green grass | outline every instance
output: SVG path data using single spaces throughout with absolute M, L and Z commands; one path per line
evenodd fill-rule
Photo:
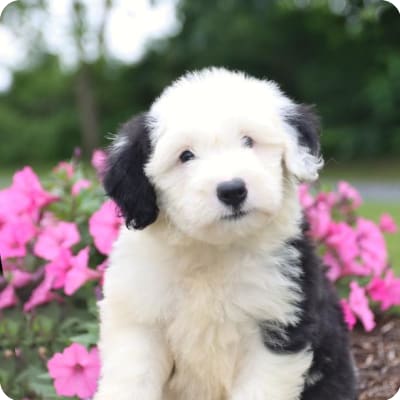
M 360 207 L 360 215 L 361 215 L 376 222 L 378 222 L 381 215 L 386 212 L 390 214 L 394 219 L 398 227 L 400 228 L 400 204 L 394 203 L 375 203 L 367 202 Z M 385 235 L 387 242 L 390 260 L 394 269 L 396 270 L 397 274 L 400 274 L 400 232 L 399 230 L 394 234 L 387 234 Z

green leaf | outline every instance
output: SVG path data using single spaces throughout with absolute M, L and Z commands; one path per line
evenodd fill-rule
M 44 399 L 48 400 L 59 399 L 60 397 L 56 394 L 53 383 L 51 377 L 47 374 L 43 374 L 37 373 L 31 376 L 28 381 L 29 383 L 28 388 Z
M 7 358 L 2 355 L 0 357 L 0 384 L 4 387 L 8 386 L 7 385 L 12 379 L 15 374 L 16 370 L 16 361 L 14 357 Z
M 73 336 L 69 339 L 73 342 L 76 342 L 81 344 L 88 348 L 93 345 L 97 344 L 98 340 L 98 335 L 97 333 L 89 332 L 88 333 L 79 335 Z

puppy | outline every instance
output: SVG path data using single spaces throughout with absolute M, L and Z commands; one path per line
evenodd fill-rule
M 296 104 L 283 94 L 275 83 L 249 77 L 242 73 L 214 68 L 186 74 L 165 90 L 146 113 L 125 123 L 110 149 L 104 180 L 105 191 L 118 205 L 126 221 L 112 252 L 104 286 L 104 299 L 100 305 L 101 324 L 99 345 L 102 362 L 102 374 L 95 400 L 352 400 L 356 399 L 354 374 L 346 331 L 337 298 L 306 235 L 297 194 L 298 182 L 315 180 L 322 165 L 319 153 L 318 124 L 311 107 Z

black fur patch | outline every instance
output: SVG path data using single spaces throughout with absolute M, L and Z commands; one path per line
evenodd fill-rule
M 287 117 L 287 122 L 291 125 L 298 131 L 299 135 L 299 142 L 301 145 L 309 148 L 312 155 L 319 156 L 320 154 L 320 144 L 319 137 L 320 127 L 320 123 L 319 119 L 314 110 L 315 107 L 301 104 L 296 106 L 296 113 L 293 114 Z
M 145 174 L 144 167 L 150 156 L 151 152 L 151 144 L 149 135 L 149 131 L 146 125 L 146 117 L 144 114 L 132 119 L 122 126 L 118 136 L 117 141 L 122 140 L 124 144 L 118 149 L 109 151 L 103 182 L 106 192 L 118 205 L 124 217 L 127 226 L 137 229 L 142 229 L 154 222 L 157 218 L 159 210 L 157 206 L 156 198 L 156 194 L 153 186 Z
M 314 247 L 304 233 L 303 237 L 288 242 L 286 246 L 291 246 L 297 249 L 301 255 L 299 261 L 303 274 L 297 280 L 305 299 L 299 304 L 300 312 L 300 320 L 296 325 L 280 326 L 271 321 L 262 321 L 260 326 L 264 343 L 270 350 L 279 353 L 295 353 L 309 347 L 313 354 L 313 360 L 312 365 L 305 378 L 306 384 L 300 400 L 356 400 L 356 382 L 353 364 L 351 356 L 347 329 L 343 320 L 342 313 L 336 293 L 332 285 L 325 276 L 324 268 L 314 252 Z

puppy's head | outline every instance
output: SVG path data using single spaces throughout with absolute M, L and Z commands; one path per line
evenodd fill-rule
M 104 182 L 106 191 L 118 204 L 129 226 L 140 230 L 156 220 L 161 211 L 170 225 L 190 237 L 209 242 L 224 242 L 243 237 L 270 225 L 297 203 L 295 182 L 316 180 L 322 162 L 320 156 L 318 121 L 310 107 L 295 104 L 281 92 L 274 82 L 255 79 L 240 73 L 219 69 L 209 69 L 186 75 L 167 88 L 155 102 L 147 113 L 132 120 L 123 126 L 110 151 Z

